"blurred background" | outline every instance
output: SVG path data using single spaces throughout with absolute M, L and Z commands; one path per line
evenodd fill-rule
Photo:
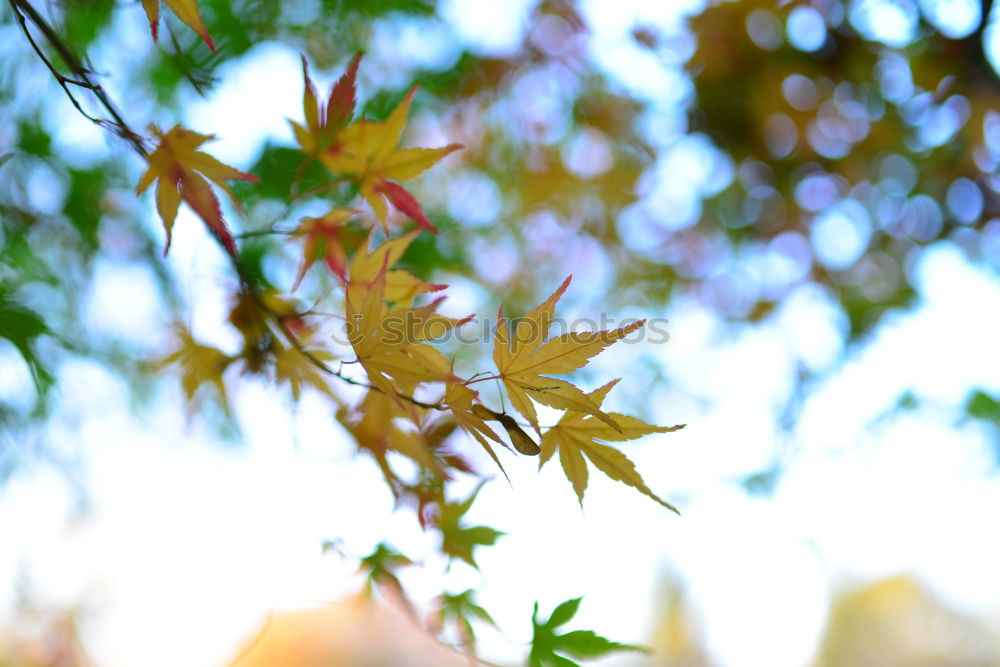
M 227 215 L 237 233 L 266 227 L 279 213 L 300 160 L 286 118 L 302 120 L 301 52 L 323 91 L 360 49 L 359 91 L 365 115 L 379 118 L 419 83 L 405 145 L 466 145 L 412 185 L 441 236 L 421 235 L 403 261 L 422 277 L 449 284 L 448 313 L 490 316 L 499 304 L 522 313 L 575 275 L 560 308 L 563 317 L 665 318 L 669 340 L 635 340 L 608 350 L 576 378 L 588 389 L 625 374 L 606 405 L 658 424 L 688 423 L 682 432 L 648 436 L 626 448 L 652 489 L 682 509 L 678 518 L 623 485 L 594 477 L 582 512 L 558 466 L 505 458 L 512 484 L 487 483 L 469 517 L 508 534 L 477 554 L 481 569 L 445 568 L 434 542 L 406 513 L 397 513 L 375 463 L 362 456 L 327 404 L 307 391 L 299 402 L 261 378 L 235 376 L 226 404 L 205 394 L 186 402 L 175 372 L 152 363 L 170 351 L 173 321 L 183 321 L 199 340 L 232 351 L 240 336 L 226 320 L 237 280 L 198 220 L 182 209 L 168 257 L 151 199 L 131 192 L 143 165 L 125 144 L 80 116 L 26 42 L 8 4 L 0 8 L 0 156 L 0 258 L 0 666 L 440 665 L 465 662 L 421 633 L 393 599 L 360 600 L 357 558 L 387 540 L 419 563 L 399 575 L 415 602 L 472 586 L 501 629 L 480 628 L 481 655 L 497 664 L 520 664 L 531 636 L 530 611 L 584 595 L 575 626 L 655 651 L 606 659 L 604 665 L 844 666 L 1000 664 L 1000 543 L 995 526 L 1000 499 L 1000 108 L 998 11 L 991 0 L 820 0 L 787 2 L 671 0 L 200 1 L 217 56 L 170 14 L 154 47 L 140 2 L 48 0 L 35 6 L 94 70 L 133 128 L 179 123 L 220 137 L 206 148 L 220 159 L 259 176 L 262 184 L 237 188 L 247 212 Z M 262 235 L 243 245 L 276 284 L 291 285 L 299 248 Z M 485 346 L 460 345 L 448 351 L 470 370 L 486 367 Z M 315 277 L 296 296 L 321 295 L 331 283 Z M 322 205 L 306 200 L 288 216 L 315 214 Z

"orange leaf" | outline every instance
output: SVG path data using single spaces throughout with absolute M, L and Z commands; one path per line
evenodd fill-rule
M 346 280 L 346 264 L 347 258 L 343 243 L 344 224 L 356 213 L 348 209 L 333 209 L 319 218 L 307 217 L 302 219 L 299 228 L 292 234 L 296 236 L 304 236 L 306 240 L 303 251 L 303 259 L 296 278 L 293 289 L 298 287 L 307 271 L 318 258 L 322 256 L 330 270 L 342 280 Z

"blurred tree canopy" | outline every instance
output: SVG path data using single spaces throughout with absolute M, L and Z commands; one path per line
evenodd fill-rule
M 303 250 L 289 225 L 321 215 L 318 194 L 330 178 L 319 162 L 304 159 L 280 117 L 251 130 L 237 129 L 271 90 L 295 89 L 294 110 L 301 108 L 301 78 L 282 86 L 262 72 L 228 83 L 240 62 L 264 63 L 269 48 L 310 62 L 321 96 L 360 51 L 358 118 L 386 119 L 416 84 L 405 146 L 465 146 L 411 185 L 437 235 L 419 233 L 398 262 L 424 285 L 447 283 L 464 291 L 466 304 L 488 314 L 501 303 L 514 315 L 531 312 L 572 272 L 580 289 L 566 296 L 567 312 L 653 317 L 683 299 L 708 307 L 735 328 L 767 322 L 806 286 L 833 308 L 846 345 L 877 332 L 886 314 L 911 305 L 916 292 L 913 268 L 926 246 L 949 239 L 973 261 L 1000 268 L 1000 119 L 996 65 L 1000 60 L 994 3 L 956 0 L 892 0 L 656 3 L 634 10 L 629 24 L 614 24 L 614 12 L 567 0 L 533 1 L 507 44 L 459 37 L 451 26 L 462 3 L 418 0 L 286 0 L 200 0 L 197 5 L 216 50 L 163 6 L 158 44 L 153 46 L 143 3 L 81 2 L 31 3 L 11 0 L 0 8 L 0 310 L 0 479 L 39 459 L 70 468 L 86 453 L 47 446 L 50 425 L 71 429 L 75 419 L 71 366 L 79 360 L 102 364 L 126 381 L 133 411 L 145 410 L 177 375 L 168 361 L 184 361 L 181 382 L 193 416 L 231 439 L 239 432 L 226 395 L 238 384 L 283 380 L 295 401 L 304 389 L 333 394 L 344 430 L 377 461 L 399 503 L 414 505 L 422 524 L 429 504 L 450 521 L 442 549 L 475 567 L 473 548 L 491 545 L 499 532 L 461 522 L 474 497 L 446 497 L 447 469 L 467 474 L 477 467 L 462 458 L 454 421 L 423 429 L 417 450 L 409 449 L 411 430 L 389 433 L 397 410 L 373 391 L 364 398 L 305 363 L 288 361 L 273 341 L 299 326 L 338 285 L 336 273 L 313 270 L 291 297 Z M 241 209 L 222 203 L 240 251 L 233 259 L 182 215 L 170 255 L 163 258 L 164 236 L 150 197 L 133 192 L 146 164 L 134 146 L 152 122 L 168 129 L 178 122 L 219 135 L 257 132 L 254 145 L 227 146 L 228 162 L 260 181 L 230 183 Z M 196 113 L 202 99 L 219 100 L 233 84 L 248 102 L 232 123 L 208 128 Z M 376 586 L 398 588 L 394 571 L 409 561 L 386 547 L 363 562 Z M 650 387 L 663 379 L 657 365 L 639 368 L 620 390 L 646 415 Z M 802 354 L 790 374 L 799 392 L 836 363 Z M 968 415 L 997 424 L 997 398 L 980 390 L 969 399 Z M 452 345 L 445 350 L 464 373 L 488 357 L 484 347 Z M 376 221 L 361 204 L 361 222 L 346 231 L 352 256 Z M 389 216 L 385 236 L 396 236 L 418 216 L 390 197 L 399 212 Z M 194 310 L 216 323 L 196 336 L 170 325 L 193 321 Z M 392 468 L 387 452 L 412 457 L 419 470 L 409 478 Z M 331 195 L 346 206 L 365 186 L 340 182 Z M 579 373 L 591 392 L 611 378 Z M 274 323 L 256 321 L 263 298 Z M 110 276 L 135 288 L 105 289 Z M 82 72 L 101 89 L 73 80 Z M 515 427 L 495 417 L 513 440 Z

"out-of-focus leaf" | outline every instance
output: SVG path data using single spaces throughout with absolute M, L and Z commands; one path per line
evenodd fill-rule
M 570 667 L 579 665 L 565 656 L 581 659 L 599 658 L 615 652 L 630 651 L 649 652 L 648 648 L 611 641 L 591 631 L 573 631 L 563 634 L 556 634 L 556 630 L 574 617 L 579 607 L 582 597 L 566 601 L 555 608 L 548 620 L 541 622 L 538 617 L 538 602 L 535 603 L 532 617 L 533 635 L 531 650 L 528 659 L 529 667 Z
M 442 537 L 441 551 L 452 559 L 458 558 L 466 562 L 474 568 L 478 569 L 474 556 L 475 547 L 492 545 L 505 533 L 486 526 L 464 526 L 462 520 L 471 507 L 481 487 L 480 485 L 466 500 L 459 502 L 447 502 L 442 506 L 438 524 Z
M 37 338 L 50 332 L 47 326 L 39 314 L 16 302 L 11 294 L 7 292 L 0 285 L 0 337 L 10 341 L 21 355 L 30 370 L 39 394 L 43 394 L 54 380 L 34 351 L 34 344 Z
M 965 407 L 966 413 L 971 417 L 991 422 L 1000 427 L 1000 400 L 980 390 L 973 392 L 966 402 Z
M 475 591 L 470 589 L 461 593 L 455 594 L 444 593 L 439 598 L 439 607 L 435 617 L 435 622 L 440 628 L 450 624 L 456 626 L 462 645 L 472 651 L 476 649 L 476 637 L 473 625 L 473 621 L 484 623 L 497 628 L 496 624 L 488 612 L 475 602 Z
M 62 4 L 65 10 L 64 21 L 65 28 L 64 37 L 69 46 L 76 52 L 84 52 L 102 30 L 110 21 L 115 4 L 113 0 L 89 0 L 85 2 L 70 2 Z

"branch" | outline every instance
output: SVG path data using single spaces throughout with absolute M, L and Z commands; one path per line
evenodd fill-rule
M 74 106 L 85 118 L 127 140 L 135 152 L 145 160 L 150 156 L 138 133 L 133 131 L 99 83 L 94 80 L 91 72 L 27 0 L 8 0 L 11 7 L 27 39 L 36 53 L 65 92 Z M 294 348 L 321 371 L 348 384 L 365 387 L 371 390 L 382 391 L 373 385 L 347 377 L 330 367 L 306 349 L 284 322 L 284 317 L 267 306 L 250 278 L 238 261 L 239 257 L 223 249 L 229 258 L 238 277 L 242 289 L 247 291 L 261 310 L 271 316 L 284 336 Z M 96 118 L 85 111 L 69 89 L 70 84 L 90 90 L 107 113 L 111 120 Z M 65 76 L 54 66 L 35 40 L 28 26 L 28 21 L 36 28 L 59 56 L 72 76 Z M 397 394 L 399 398 L 426 409 L 446 410 L 441 404 L 433 404 L 420 401 L 411 396 Z M 315 188 L 303 193 L 293 192 L 292 201 L 319 190 Z M 213 234 L 214 239 L 222 245 L 222 240 Z M 250 236 L 255 234 L 248 233 L 241 236 Z
M 132 131 L 106 93 L 101 85 L 92 78 L 91 72 L 73 53 L 31 4 L 25 0 L 9 0 L 10 5 L 27 39 L 37 54 L 67 95 L 74 106 L 84 117 L 105 129 L 110 125 L 115 133 L 129 142 L 137 153 L 145 159 L 149 154 L 140 139 L 140 135 Z M 91 91 L 112 120 L 98 119 L 87 113 L 69 89 L 67 84 L 72 84 Z M 58 54 L 72 74 L 72 78 L 65 76 L 59 72 L 43 52 L 31 34 L 26 19 L 30 21 L 41 33 L 49 44 Z

